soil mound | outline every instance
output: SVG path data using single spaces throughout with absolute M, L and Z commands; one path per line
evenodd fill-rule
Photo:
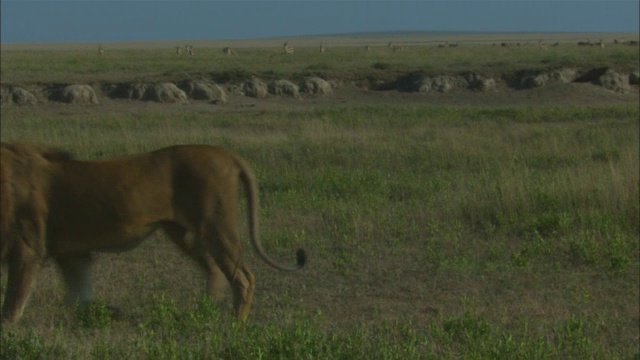
M 360 79 L 336 79 L 326 80 L 317 76 L 308 76 L 296 81 L 285 79 L 264 80 L 254 75 L 245 74 L 239 78 L 230 78 L 222 85 L 212 79 L 186 80 L 174 84 L 170 82 L 146 83 L 142 82 L 94 85 L 102 89 L 102 93 L 110 98 L 184 104 L 189 103 L 189 99 L 206 101 L 216 104 L 227 104 L 228 94 L 262 99 L 270 95 L 300 99 L 304 96 L 331 96 L 335 87 L 340 87 L 347 83 L 367 91 L 391 91 L 421 93 L 446 93 L 456 90 L 466 90 L 488 92 L 498 92 L 509 89 L 522 90 L 540 88 L 551 83 L 561 86 L 572 83 L 589 83 L 617 93 L 626 93 L 638 91 L 640 80 L 640 72 L 636 70 L 630 73 L 616 71 L 606 67 L 586 70 L 570 67 L 562 67 L 554 69 L 521 71 L 497 78 L 493 78 L 473 72 L 434 75 L 417 72 L 408 74 L 391 81 L 368 78 L 364 81 Z M 73 104 L 98 104 L 98 99 L 91 85 L 83 84 L 55 84 L 32 86 L 27 90 L 22 87 L 8 84 L 1 84 L 1 100 L 3 105 L 33 105 L 40 102 L 55 101 Z
M 3 105 L 10 105 L 14 104 L 21 105 L 34 105 L 38 103 L 36 96 L 32 93 L 20 87 L 2 86 L 0 89 L 0 103 Z
M 183 90 L 189 98 L 197 100 L 207 100 L 213 103 L 220 104 L 224 104 L 228 101 L 226 93 L 221 87 L 212 81 L 206 80 L 197 80 L 193 81 L 186 81 L 180 84 L 179 88 Z

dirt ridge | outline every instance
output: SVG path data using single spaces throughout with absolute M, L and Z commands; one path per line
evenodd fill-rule
M 264 98 L 269 95 L 301 99 L 305 97 L 328 96 L 332 95 L 332 89 L 344 85 L 346 81 L 341 79 L 324 79 L 312 76 L 296 81 L 278 78 L 264 80 L 254 75 L 242 82 L 232 80 L 221 84 L 211 79 L 185 80 L 175 82 L 160 82 L 154 83 L 130 82 L 83 84 L 65 84 L 57 83 L 20 86 L 8 84 L 0 84 L 0 99 L 2 105 L 31 105 L 50 102 L 60 102 L 72 104 L 99 104 L 99 95 L 113 99 L 119 99 L 187 104 L 192 100 L 202 100 L 217 104 L 225 104 L 229 94 L 258 98 Z M 604 67 L 585 70 L 571 67 L 553 69 L 539 70 L 524 70 L 498 78 L 487 77 L 481 74 L 471 72 L 449 75 L 428 76 L 419 72 L 406 74 L 393 81 L 386 81 L 370 78 L 350 81 L 357 86 L 367 90 L 378 91 L 395 90 L 399 92 L 418 93 L 438 92 L 443 93 L 458 89 L 474 91 L 490 91 L 499 92 L 504 87 L 519 90 L 543 87 L 549 83 L 590 83 L 618 93 L 638 92 L 640 72 L 636 70 L 628 74 Z

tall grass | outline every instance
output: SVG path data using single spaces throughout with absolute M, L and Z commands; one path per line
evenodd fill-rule
M 260 182 L 265 248 L 286 259 L 294 247 L 303 246 L 311 253 L 309 270 L 292 279 L 273 274 L 249 256 L 260 280 L 252 319 L 248 325 L 235 324 L 225 312 L 194 294 L 184 277 L 172 276 L 176 266 L 163 265 L 172 247 L 155 244 L 117 259 L 140 272 L 147 258 L 170 273 L 150 274 L 139 287 L 102 282 L 107 297 L 128 304 L 125 320 L 112 320 L 102 311 L 76 313 L 42 298 L 58 298 L 62 289 L 38 288 L 21 324 L 2 333 L 2 358 L 94 357 L 99 358 L 358 358 L 364 356 L 375 358 L 637 358 L 638 323 L 639 139 L 639 110 L 636 104 L 588 108 L 566 107 L 523 107 L 488 109 L 382 105 L 301 111 L 207 114 L 169 112 L 52 114 L 33 108 L 2 108 L 1 141 L 28 141 L 64 147 L 87 159 L 144 151 L 178 143 L 220 144 L 240 153 L 254 166 Z M 112 264 L 108 272 L 115 276 L 130 273 Z
M 427 328 L 417 327 L 409 320 L 389 322 L 371 326 L 355 325 L 346 330 L 327 327 L 320 316 L 303 316 L 298 320 L 284 324 L 220 324 L 226 320 L 206 301 L 202 301 L 193 309 L 187 311 L 179 309 L 173 304 L 161 300 L 151 305 L 156 313 L 154 319 L 138 324 L 136 339 L 121 338 L 117 346 L 91 334 L 95 329 L 72 328 L 47 341 L 32 333 L 21 338 L 11 334 L 3 336 L 3 358 L 38 359 L 42 358 L 77 357 L 100 359 L 131 358 L 142 359 L 199 359 L 203 358 L 230 359 L 271 359 L 294 358 L 344 359 L 351 358 L 402 359 L 505 358 L 534 358 L 538 359 L 602 357 L 611 358 L 626 358 L 612 354 L 611 350 L 591 341 L 590 337 L 601 330 L 584 319 L 576 317 L 544 326 L 545 334 L 531 334 L 529 330 L 517 335 L 509 333 L 487 321 L 484 317 L 469 310 L 459 315 L 432 321 Z M 81 352 L 69 350 L 66 335 L 82 339 L 91 339 L 93 345 L 84 347 Z M 116 336 L 121 329 L 115 324 L 96 331 L 111 337 Z M 528 324 L 523 322 L 522 327 L 526 328 Z

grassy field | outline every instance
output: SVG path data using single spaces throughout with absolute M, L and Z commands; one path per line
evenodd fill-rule
M 231 295 L 220 305 L 203 298 L 204 277 L 158 233 L 136 250 L 118 255 L 99 255 L 95 270 L 96 292 L 100 300 L 92 309 L 71 309 L 63 305 L 64 287 L 50 262 L 44 269 L 21 323 L 2 330 L 0 359 L 94 358 L 99 359 L 254 359 L 333 358 L 420 359 L 639 359 L 639 210 L 640 112 L 637 101 L 580 106 L 555 104 L 483 106 L 340 102 L 318 108 L 311 105 L 237 111 L 170 105 L 137 107 L 126 101 L 90 106 L 50 105 L 1 107 L 1 141 L 26 141 L 64 147 L 87 159 L 146 151 L 178 143 L 220 144 L 241 154 L 254 167 L 260 183 L 262 236 L 266 249 L 282 262 L 293 261 L 293 251 L 300 246 L 309 251 L 309 267 L 295 274 L 278 273 L 263 264 L 246 243 L 247 260 L 259 281 L 249 323 L 239 324 L 231 316 Z M 175 76 L 179 70 L 150 50 L 128 64 L 139 71 L 95 67 L 97 55 L 78 62 L 79 75 L 64 74 L 60 63 L 74 57 L 68 53 L 49 54 L 51 71 L 36 72 L 45 60 L 32 60 L 29 66 L 2 61 L 2 77 L 21 81 L 62 81 L 77 76 L 120 81 L 135 73 Z M 469 55 L 451 59 L 452 67 L 443 59 L 431 65 L 436 72 L 487 66 L 488 59 Z M 247 50 L 259 55 L 242 60 L 242 72 L 270 71 L 258 58 L 261 50 Z M 297 65 L 278 55 L 272 71 L 298 73 L 311 64 Z M 347 55 L 336 50 L 325 66 L 338 74 Z M 187 74 L 204 72 L 204 59 L 202 64 L 183 65 Z M 112 319 L 105 305 L 119 306 L 120 315 Z M 526 60 L 539 65 L 538 51 L 530 50 Z M 353 68 L 368 68 L 371 63 L 358 57 Z M 504 67 L 517 68 L 520 58 L 512 57 Z M 590 59 L 615 64 L 617 56 Z M 416 68 L 399 60 L 398 68 Z M 125 53 L 113 55 L 125 64 Z
M 30 50 L 3 51 L 1 67 L 2 82 L 11 84 L 38 83 L 92 83 L 134 81 L 173 81 L 205 77 L 210 77 L 219 82 L 243 80 L 250 75 L 256 75 L 267 79 L 276 78 L 296 79 L 304 76 L 317 75 L 327 79 L 358 80 L 373 78 L 384 80 L 393 80 L 408 73 L 420 72 L 429 75 L 455 74 L 469 71 L 495 77 L 512 76 L 515 71 L 570 67 L 576 67 L 586 70 L 601 67 L 610 67 L 621 72 L 629 72 L 638 69 L 638 46 L 609 45 L 603 49 L 595 46 L 579 47 L 573 42 L 542 50 L 537 45 L 537 41 L 530 40 L 517 47 L 516 42 L 507 40 L 512 47 L 493 46 L 489 43 L 461 43 L 458 47 L 441 49 L 435 43 L 416 45 L 405 45 L 403 50 L 395 52 L 386 47 L 387 43 L 375 45 L 367 52 L 363 46 L 342 46 L 331 48 L 324 54 L 320 54 L 316 45 L 296 48 L 295 56 L 287 56 L 279 43 L 269 47 L 236 48 L 239 56 L 228 56 L 221 51 L 222 47 L 197 48 L 196 56 L 177 56 L 173 47 L 147 49 L 123 49 L 107 51 L 104 56 L 98 56 L 97 48 L 62 51 Z

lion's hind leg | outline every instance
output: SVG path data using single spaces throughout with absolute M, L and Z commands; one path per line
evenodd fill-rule
M 187 255 L 193 259 L 202 268 L 206 275 L 207 279 L 207 294 L 211 299 L 220 300 L 223 296 L 225 291 L 228 286 L 227 280 L 212 256 L 210 256 L 206 249 L 203 249 L 200 243 L 188 237 L 188 230 L 176 223 L 164 223 L 163 228 L 172 241 Z
M 234 306 L 237 318 L 242 321 L 246 321 L 251 307 L 256 283 L 254 275 L 246 267 L 242 266 L 236 272 L 233 285 L 234 299 Z
M 234 307 L 237 318 L 242 321 L 247 320 L 251 306 L 256 282 L 253 274 L 244 264 L 240 244 L 238 229 L 234 221 L 227 223 L 223 220 L 219 220 L 217 225 L 208 224 L 200 237 L 202 242 L 207 245 L 207 249 L 214 258 L 220 269 L 224 274 L 231 285 L 233 291 Z

